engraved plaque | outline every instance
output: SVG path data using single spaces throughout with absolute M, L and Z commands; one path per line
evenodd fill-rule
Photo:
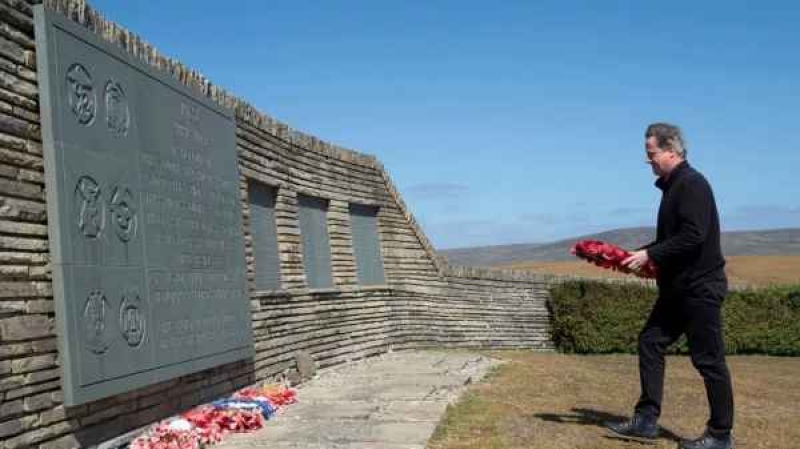
M 138 61 L 75 24 L 36 5 L 35 12 L 36 37 L 53 280 L 64 398 L 69 407 L 253 355 L 250 307 L 245 285 L 245 262 L 241 220 L 234 119 L 231 112 Z

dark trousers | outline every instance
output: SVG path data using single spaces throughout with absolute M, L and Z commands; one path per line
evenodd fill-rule
M 636 413 L 656 418 L 660 415 L 663 391 L 665 362 L 664 354 L 670 344 L 674 343 L 682 333 L 686 333 L 692 363 L 703 377 L 710 411 L 710 418 L 707 423 L 708 430 L 714 434 L 722 436 L 729 434 L 733 424 L 733 395 L 730 374 L 726 364 L 722 328 L 721 307 L 726 291 L 724 284 L 717 288 L 713 285 L 698 288 L 691 292 L 679 294 L 669 294 L 661 293 L 639 338 L 638 348 L 641 389 L 641 395 L 636 407 Z

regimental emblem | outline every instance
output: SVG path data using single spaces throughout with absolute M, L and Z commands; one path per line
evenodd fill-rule
M 91 76 L 87 70 L 80 63 L 74 63 L 68 69 L 66 75 L 68 102 L 70 109 L 75 115 L 79 123 L 83 125 L 89 125 L 93 122 L 96 112 L 97 103 L 96 96 Z
M 76 201 L 80 203 L 78 221 L 78 226 L 83 235 L 89 238 L 97 238 L 101 233 L 104 227 L 105 219 L 105 207 L 103 201 L 101 201 L 101 187 L 94 179 L 89 176 L 83 176 L 78 179 L 75 191 Z
M 123 337 L 129 346 L 134 347 L 139 347 L 142 343 L 144 338 L 146 327 L 146 323 L 139 296 L 135 294 L 129 294 L 124 296 L 122 302 L 120 310 L 120 329 Z
M 126 242 L 135 237 L 137 228 L 137 212 L 134 203 L 133 195 L 128 188 L 118 187 L 114 190 L 110 200 L 111 220 L 117 235 L 122 241 Z
M 104 353 L 108 350 L 109 344 L 106 332 L 107 328 L 106 323 L 108 303 L 104 295 L 98 290 L 94 290 L 89 295 L 86 301 L 83 313 L 83 322 L 84 340 L 87 348 L 92 352 L 99 355 Z
M 112 134 L 123 137 L 127 135 L 130 124 L 130 115 L 127 98 L 121 85 L 112 80 L 105 85 L 105 91 L 106 123 Z

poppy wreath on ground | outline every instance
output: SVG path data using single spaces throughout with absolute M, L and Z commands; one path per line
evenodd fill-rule
M 137 438 L 130 444 L 130 449 L 201 449 L 201 438 L 197 431 L 192 428 L 191 425 L 185 425 L 181 422 L 176 425 L 174 423 L 164 422 L 157 425 L 148 433 Z
M 289 388 L 283 388 L 279 386 L 266 385 L 260 388 L 245 388 L 234 394 L 233 398 L 241 399 L 245 399 L 261 401 L 266 401 L 277 407 L 287 406 L 296 402 L 296 391 Z
M 235 393 L 229 398 L 216 401 L 210 404 L 196 407 L 184 413 L 179 417 L 166 420 L 157 424 L 131 442 L 130 449 L 199 449 L 219 442 L 229 433 L 250 432 L 262 428 L 266 420 L 285 407 L 298 401 L 296 390 L 279 385 L 267 385 L 245 388 Z
M 571 254 L 603 268 L 610 269 L 624 273 L 634 274 L 640 277 L 649 278 L 655 278 L 657 273 L 656 265 L 650 259 L 646 264 L 636 271 L 622 265 L 622 261 L 631 255 L 631 252 L 618 247 L 612 244 L 597 240 L 580 240 L 570 250 Z

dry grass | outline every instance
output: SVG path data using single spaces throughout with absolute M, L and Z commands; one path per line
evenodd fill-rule
M 587 356 L 510 351 L 491 354 L 507 361 L 483 382 L 473 385 L 457 404 L 449 407 L 427 449 L 566 449 L 675 448 L 677 437 L 696 437 L 704 427 L 708 412 L 703 383 L 687 357 L 669 357 L 662 417 L 662 436 L 655 445 L 646 446 L 608 437 L 603 425 L 605 421 L 627 418 L 638 396 L 637 357 L 628 355 Z M 733 375 L 736 403 L 735 436 L 738 449 L 800 449 L 800 358 L 779 358 L 759 356 L 736 356 L 728 360 Z
M 727 262 L 726 269 L 731 284 L 750 284 L 757 285 L 780 284 L 800 284 L 800 256 L 731 256 L 726 258 Z M 541 273 L 597 277 L 623 277 L 630 276 L 603 269 L 583 261 L 576 260 L 574 261 L 550 262 L 520 262 L 504 265 L 500 267 L 533 271 Z
M 800 256 L 735 256 L 737 257 L 728 257 L 726 271 L 733 282 L 749 282 L 757 284 L 786 283 L 792 283 L 796 284 L 800 283 Z

